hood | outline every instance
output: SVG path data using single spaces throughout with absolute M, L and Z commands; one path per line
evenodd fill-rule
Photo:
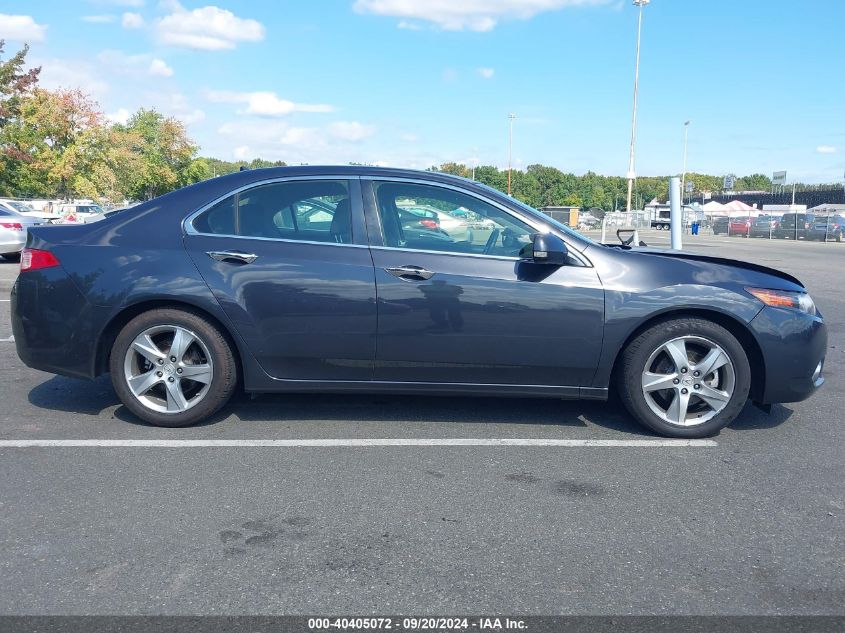
M 804 286 L 798 279 L 791 275 L 782 271 L 772 268 L 749 262 L 718 257 L 643 247 L 625 249 L 641 254 L 691 261 L 701 262 L 742 269 L 754 271 L 779 278 L 804 288 Z

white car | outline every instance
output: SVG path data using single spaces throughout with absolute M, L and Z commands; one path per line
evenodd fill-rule
M 43 222 L 37 218 L 25 216 L 4 206 L 0 206 L 0 256 L 11 261 L 19 261 L 20 253 L 26 242 L 27 236 L 27 229 L 32 226 L 40 226 Z
M 36 210 L 33 206 L 26 202 L 9 199 L 0 199 L 0 208 L 16 212 L 23 216 L 37 219 L 40 222 L 49 222 L 60 218 L 60 214 L 52 214 L 48 212 Z
M 99 205 L 92 203 L 74 203 L 60 205 L 59 210 L 62 219 L 61 223 L 85 223 L 99 219 L 104 216 L 105 212 Z

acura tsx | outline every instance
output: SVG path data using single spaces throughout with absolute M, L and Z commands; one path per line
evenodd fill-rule
M 199 423 L 220 409 L 237 388 L 252 392 L 368 392 L 603 399 L 614 391 L 634 418 L 657 433 L 685 439 L 712 435 L 735 419 L 749 399 L 762 406 L 807 399 L 821 384 L 827 338 L 823 319 L 801 282 L 784 272 L 749 263 L 671 251 L 596 243 L 518 201 L 481 184 L 443 174 L 379 168 L 301 166 L 244 171 L 195 184 L 85 225 L 31 229 L 12 293 L 13 333 L 19 356 L 30 368 L 90 379 L 109 371 L 116 393 L 129 411 L 151 424 L 174 427 Z M 475 228 L 461 237 L 434 230 L 403 228 L 399 210 L 413 206 L 468 218 Z

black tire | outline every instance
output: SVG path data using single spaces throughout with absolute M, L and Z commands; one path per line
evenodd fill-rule
M 232 347 L 221 331 L 202 316 L 189 310 L 170 308 L 150 310 L 134 318 L 120 331 L 111 350 L 110 365 L 112 383 L 119 398 L 132 413 L 150 424 L 165 427 L 185 427 L 204 421 L 222 408 L 229 400 L 237 387 L 238 379 L 237 365 Z M 133 393 L 128 385 L 124 370 L 124 364 L 127 352 L 137 336 L 151 328 L 165 325 L 172 325 L 184 328 L 197 336 L 207 348 L 213 367 L 213 374 L 206 393 L 201 400 L 187 410 L 176 413 L 165 413 L 148 408 Z
M 3 254 L 2 256 L 6 261 L 13 262 L 20 262 L 21 256 L 20 252 L 16 252 L 18 253 L 11 253 Z
M 618 376 L 620 397 L 626 408 L 637 421 L 659 434 L 676 438 L 700 438 L 712 436 L 732 422 L 744 407 L 750 391 L 751 373 L 749 362 L 743 347 L 731 333 L 720 325 L 701 318 L 689 317 L 668 320 L 657 323 L 640 334 L 623 350 Z M 694 336 L 703 338 L 718 344 L 730 359 L 733 365 L 735 380 L 733 394 L 722 410 L 711 419 L 697 425 L 685 426 L 670 423 L 655 414 L 646 401 L 642 386 L 642 375 L 650 355 L 662 345 L 677 337 Z

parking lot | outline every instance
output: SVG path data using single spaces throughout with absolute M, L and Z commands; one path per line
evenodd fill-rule
M 636 425 L 618 404 L 544 400 L 331 395 L 239 397 L 210 424 L 188 429 L 161 429 L 142 424 L 119 404 L 106 376 L 91 384 L 27 369 L 18 359 L 11 340 L 8 293 L 18 265 L 0 261 L 0 404 L 0 548 L 0 612 L 7 614 L 206 614 L 407 613 L 441 615 L 469 613 L 564 614 L 840 614 L 845 600 L 845 422 L 841 406 L 845 388 L 845 244 L 685 235 L 685 250 L 761 263 L 786 270 L 804 281 L 828 323 L 827 385 L 808 402 L 773 407 L 769 416 L 748 404 L 740 419 L 714 439 L 683 446 L 661 440 Z M 668 246 L 668 232 L 646 231 L 639 236 L 651 246 Z M 26 447 L 29 440 L 59 440 L 54 446 Z

